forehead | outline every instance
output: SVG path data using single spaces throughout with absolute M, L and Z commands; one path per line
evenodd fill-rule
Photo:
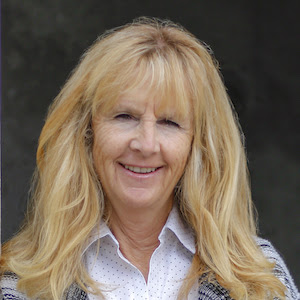
M 106 112 L 114 109 L 118 105 L 122 103 L 125 104 L 125 103 L 138 106 L 140 103 L 151 102 L 155 105 L 156 112 L 164 112 L 165 114 L 176 115 L 181 118 L 188 118 L 191 116 L 192 106 L 189 88 L 183 74 L 174 75 L 169 72 L 164 72 L 153 66 L 145 68 L 145 66 L 140 66 L 126 76 L 120 76 L 120 78 L 116 78 L 111 88 L 115 92 L 112 94 L 106 94 L 99 102 L 101 111 Z
M 180 99 L 173 93 L 167 94 L 165 91 L 154 89 L 149 88 L 150 84 L 142 84 L 144 85 L 139 85 L 131 89 L 125 88 L 121 90 L 119 96 L 111 101 L 105 101 L 101 107 L 100 111 L 105 114 L 114 111 L 119 111 L 137 113 L 143 113 L 147 109 L 153 109 L 154 113 L 158 117 L 174 118 L 187 121 L 192 119 L 191 106 L 191 102 L 189 98 Z
M 171 95 L 163 95 L 156 91 L 147 90 L 147 88 L 142 86 L 132 90 L 121 93 L 115 104 L 120 108 L 130 108 L 140 110 L 146 109 L 148 107 L 152 107 L 156 115 L 162 114 L 165 116 L 175 116 L 183 118 L 188 118 L 190 114 L 188 113 L 191 111 L 190 106 L 190 101 L 187 99 L 181 104 L 186 108 L 184 109 L 174 102 L 175 97 Z

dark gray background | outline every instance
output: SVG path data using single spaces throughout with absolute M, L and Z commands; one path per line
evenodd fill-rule
M 133 0 L 113 0 L 107 1 L 85 0 L 63 0 L 33 1 L 8 0 L 2 2 L 2 190 L 2 241 L 6 240 L 16 232 L 23 217 L 31 175 L 34 168 L 37 141 L 47 109 L 51 101 L 57 94 L 82 53 L 104 30 L 126 23 L 136 17 L 143 15 L 167 18 L 180 23 L 202 40 L 211 46 L 220 63 L 228 90 L 240 117 L 241 124 L 246 136 L 247 148 L 254 200 L 259 213 L 260 227 L 260 235 L 271 240 L 283 256 L 299 286 L 299 193 L 299 126 L 295 123 L 299 113 L 299 78 L 295 75 L 299 69 L 298 56 L 299 50 L 297 21 L 299 10 L 298 1 L 262 1 L 258 0 L 246 1 L 213 1 L 153 0 L 149 1 Z

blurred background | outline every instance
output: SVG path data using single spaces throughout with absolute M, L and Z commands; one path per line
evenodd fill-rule
M 105 30 L 124 24 L 139 16 L 151 16 L 170 19 L 181 24 L 212 48 L 219 62 L 229 94 L 237 111 L 245 136 L 254 202 L 259 214 L 260 235 L 272 241 L 284 258 L 298 286 L 300 282 L 299 194 L 300 196 L 299 124 L 299 81 L 299 25 L 298 21 L 299 1 L 266 1 L 254 0 L 250 1 L 158 0 L 145 1 L 137 0 L 101 0 L 63 0 L 27 1 L 10 0 L 2 2 L 2 180 L 2 242 L 10 238 L 18 229 L 22 221 L 26 205 L 31 177 L 35 163 L 35 152 L 40 131 L 43 125 L 48 106 L 59 91 L 84 50 Z

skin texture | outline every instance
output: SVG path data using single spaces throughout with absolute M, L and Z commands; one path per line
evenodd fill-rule
M 104 113 L 100 110 L 93 121 L 94 139 L 93 152 L 94 164 L 106 196 L 106 201 L 110 202 L 112 208 L 111 223 L 111 229 L 120 243 L 120 249 L 126 258 L 139 269 L 147 281 L 150 257 L 159 244 L 158 236 L 168 216 L 173 204 L 173 194 L 174 188 L 182 175 L 189 155 L 192 139 L 192 120 L 187 116 L 180 116 L 173 107 L 161 109 L 160 100 L 155 96 L 144 92 L 142 87 L 128 93 L 121 95 L 113 109 Z M 125 166 L 145 168 L 156 168 L 149 173 L 135 173 L 140 170 L 128 170 Z

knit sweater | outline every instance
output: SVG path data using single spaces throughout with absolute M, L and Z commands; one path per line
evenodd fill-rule
M 255 239 L 264 254 L 270 261 L 275 262 L 274 275 L 281 280 L 281 281 L 286 287 L 286 299 L 291 300 L 300 300 L 300 295 L 286 266 L 282 258 L 274 248 L 269 241 L 259 238 Z M 0 282 L 0 291 L 1 299 L 8 300 L 8 299 L 23 300 L 30 300 L 25 294 L 17 290 L 16 285 L 17 285 L 18 277 L 13 273 L 5 273 Z M 198 300 L 232 300 L 228 291 L 219 284 L 210 282 L 203 280 L 199 288 L 199 295 Z M 65 295 L 63 300 L 88 300 L 87 294 L 74 282 L 70 287 Z

